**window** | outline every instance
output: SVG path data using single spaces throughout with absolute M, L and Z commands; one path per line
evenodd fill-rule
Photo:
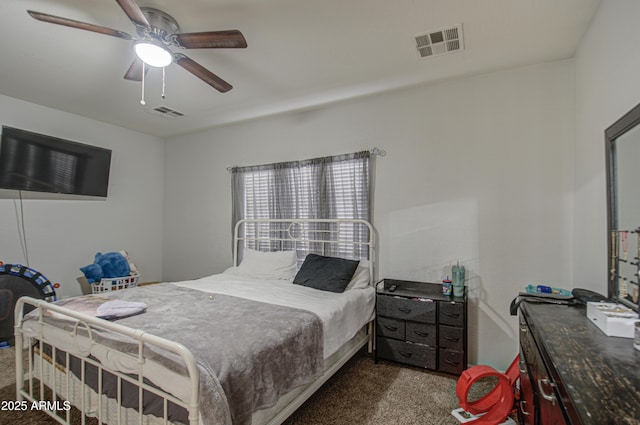
M 296 218 L 317 219 L 361 219 L 370 221 L 370 163 L 371 155 L 369 150 L 357 153 L 299 161 L 247 167 L 237 167 L 232 169 L 233 198 L 233 226 L 239 219 L 292 219 Z M 355 250 L 353 246 L 338 248 L 332 255 L 351 257 Z M 356 237 L 351 229 L 340 229 L 340 233 L 351 232 L 350 237 Z M 332 224 L 326 224 L 327 230 Z

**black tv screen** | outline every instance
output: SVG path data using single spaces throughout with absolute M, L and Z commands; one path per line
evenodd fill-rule
M 0 141 L 0 188 L 6 189 L 106 197 L 108 189 L 111 155 L 111 150 L 9 127 L 2 125 L 2 135 Z

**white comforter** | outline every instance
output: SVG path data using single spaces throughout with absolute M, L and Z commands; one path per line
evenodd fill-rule
M 371 287 L 347 290 L 343 293 L 332 293 L 294 284 L 290 281 L 282 280 L 263 280 L 226 273 L 222 273 L 195 280 L 180 282 L 173 282 L 175 285 L 212 293 L 216 293 L 240 297 L 247 299 L 311 311 L 319 316 L 323 324 L 324 350 L 324 359 L 328 358 L 335 352 L 347 341 L 353 337 L 362 326 L 374 318 L 375 290 Z

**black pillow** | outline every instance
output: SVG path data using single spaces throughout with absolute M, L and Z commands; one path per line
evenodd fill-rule
M 349 260 L 340 258 L 323 256 L 314 254 L 308 254 L 300 269 L 294 278 L 293 283 L 321 290 L 339 293 L 343 292 L 351 280 L 359 263 L 359 260 Z

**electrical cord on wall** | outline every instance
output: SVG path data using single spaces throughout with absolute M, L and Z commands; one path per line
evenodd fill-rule
M 18 212 L 18 204 L 14 199 L 14 207 L 16 215 L 17 224 L 20 241 L 25 261 L 25 266 L 30 267 L 28 247 L 26 236 L 24 217 L 24 208 L 22 195 L 22 191 L 19 190 L 19 204 L 20 208 Z

